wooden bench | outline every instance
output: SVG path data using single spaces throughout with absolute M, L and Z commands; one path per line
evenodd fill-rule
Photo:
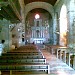
M 38 52 L 30 51 L 26 52 L 28 51 L 24 52 L 17 51 L 19 52 L 15 51 L 17 52 L 7 52 L 8 54 L 13 53 L 41 53 L 43 52 Z
M 52 54 L 56 54 L 56 49 L 63 46 L 58 45 L 46 45 L 46 49 Z
M 9 63 L 13 64 L 14 63 L 19 64 L 22 63 L 20 64 L 31 63 L 35 63 L 33 64 L 38 63 L 42 64 L 46 63 L 46 59 L 44 58 L 38 59 L 40 58 L 30 58 L 28 59 L 4 59 L 6 60 L 2 59 L 0 60 L 0 64 L 11 64 Z
M 36 46 L 32 46 L 28 45 L 29 46 L 22 46 L 16 49 L 21 51 L 30 50 L 34 50 L 38 51 L 37 47 Z
M 49 74 L 50 72 L 50 68 L 48 63 L 46 63 L 46 60 L 43 55 L 41 51 L 36 49 L 36 47 L 35 46 L 31 47 L 33 46 L 28 47 L 30 46 L 25 47 L 27 46 L 23 47 L 25 46 L 21 47 L 16 50 L 15 50 L 12 52 L 3 53 L 1 57 L 0 58 L 0 70 L 1 72 L 4 71 L 8 72 L 9 70 L 10 74 L 10 75 L 14 75 L 13 72 L 18 71 L 18 72 L 22 71 L 27 72 L 39 72 L 37 73 L 41 72 L 45 72 Z
M 19 55 L 44 55 L 41 53 L 33 53 L 27 52 L 29 53 L 25 52 L 27 53 L 3 53 L 2 56 L 5 56 L 16 55 L 14 56 Z
M 39 50 L 31 50 L 25 49 L 27 50 L 23 49 L 25 50 L 20 49 L 22 50 L 13 50 L 9 52 L 42 52 Z
M 9 54 L 21 53 L 25 54 L 26 53 L 37 53 L 42 54 L 42 52 L 33 52 L 29 51 L 31 52 L 7 52 L 8 55 Z M 6 54 L 6 53 L 2 53 L 5 54 Z
M 32 58 L 38 58 L 36 59 L 40 58 L 44 58 L 44 56 L 40 55 L 15 55 L 17 56 L 12 55 L 8 56 L 9 55 L 5 56 L 0 56 L 0 60 L 3 59 L 18 59 L 19 57 L 19 59 Z
M 32 72 L 37 71 L 35 72 L 39 71 L 38 72 L 42 71 L 43 72 L 44 71 L 48 73 L 49 75 L 50 73 L 50 69 L 49 64 L 45 63 L 47 64 L 16 64 L 10 65 L 12 64 L 8 65 L 0 65 L 0 71 L 10 71 L 10 75 L 14 74 L 13 73 L 13 71 L 22 71 L 27 72 L 25 71 Z

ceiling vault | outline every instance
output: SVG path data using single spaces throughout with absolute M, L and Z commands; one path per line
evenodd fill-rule
M 0 19 L 3 19 L 4 18 L 11 21 L 13 23 L 18 23 L 23 21 L 24 22 L 23 18 L 24 20 L 25 16 L 24 18 L 25 13 L 24 15 L 25 11 L 25 7 L 28 3 L 35 2 L 45 2 L 51 4 L 53 7 L 57 1 L 58 0 L 0 0 Z M 41 11 L 42 11 L 42 10 L 41 9 Z

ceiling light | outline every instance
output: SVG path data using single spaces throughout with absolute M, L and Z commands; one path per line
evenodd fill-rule
M 0 9 L 1 11 L 1 7 L 0 5 Z
M 38 15 L 37 13 L 35 16 L 35 19 L 39 19 L 40 17 L 39 13 Z

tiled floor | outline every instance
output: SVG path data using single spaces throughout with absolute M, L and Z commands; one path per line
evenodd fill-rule
M 75 75 L 75 70 L 70 67 L 62 61 L 56 58 L 56 56 L 51 54 L 47 51 L 45 50 L 40 50 L 42 51 L 44 56 L 45 56 L 47 60 L 47 64 L 48 62 L 50 66 L 50 75 Z

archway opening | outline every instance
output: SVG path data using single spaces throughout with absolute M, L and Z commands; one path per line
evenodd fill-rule
M 50 36 L 52 36 L 52 25 L 51 27 L 52 24 L 52 17 L 50 13 L 46 10 L 41 8 L 34 8 L 36 9 L 31 9 L 33 10 L 29 11 L 26 17 L 26 25 L 25 23 L 26 27 L 26 33 L 27 31 L 26 36 L 26 37 L 29 41 L 29 43 L 34 43 L 32 42 L 37 43 L 43 44 L 44 43 L 49 43 L 51 38 Z M 50 29 L 51 28 L 51 31 Z M 50 35 L 50 33 L 51 33 L 51 34 Z

